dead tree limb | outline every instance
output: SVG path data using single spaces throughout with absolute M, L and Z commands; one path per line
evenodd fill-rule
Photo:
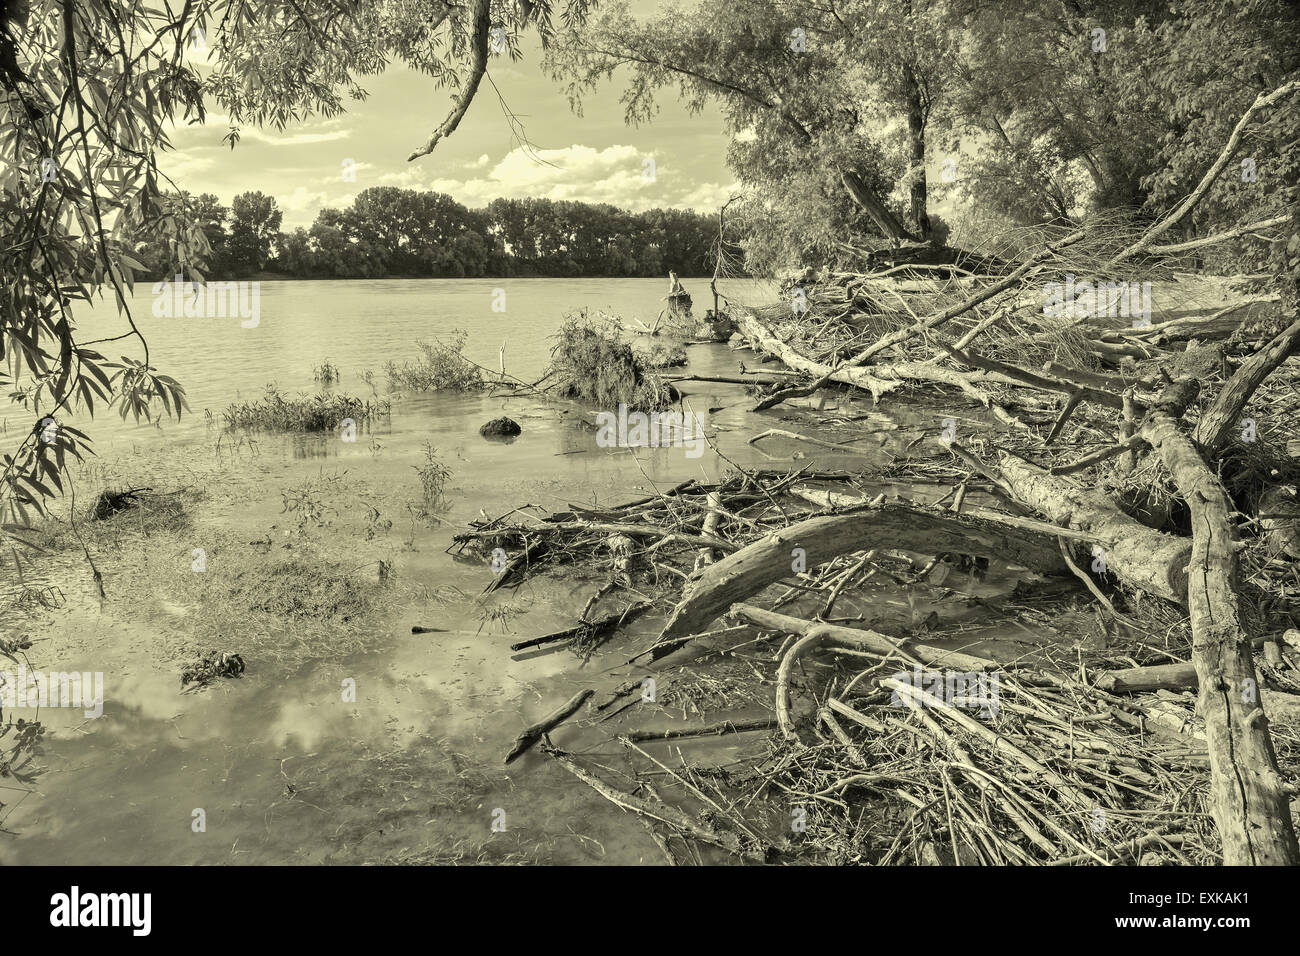
M 767 848 L 744 842 L 734 833 L 716 828 L 703 820 L 693 819 L 681 810 L 663 803 L 655 803 L 617 788 L 584 769 L 566 754 L 553 749 L 547 751 L 559 764 L 580 780 L 586 783 L 600 795 L 616 805 L 673 827 L 683 834 L 704 841 L 755 863 L 766 862 Z
M 1054 537 L 998 521 L 933 509 L 890 504 L 849 513 L 812 518 L 773 532 L 710 566 L 689 585 L 656 643 L 655 660 L 678 648 L 736 601 L 743 601 L 775 582 L 793 575 L 792 559 L 801 548 L 810 566 L 824 563 L 839 555 L 879 546 L 932 553 L 943 551 L 1001 559 L 1051 573 L 1066 571 Z
M 578 711 L 581 707 L 595 692 L 590 689 L 585 689 L 576 694 L 565 703 L 535 723 L 526 728 L 518 735 L 512 748 L 504 762 L 508 765 L 532 747 L 543 737 Z
M 848 361 L 832 367 L 811 359 L 780 338 L 752 313 L 741 311 L 737 315 L 737 324 L 742 333 L 757 349 L 777 356 L 791 368 L 819 376 L 811 385 L 785 390 L 758 404 L 754 410 L 762 410 L 789 398 L 813 393 L 830 381 L 840 382 L 870 391 L 876 399 L 910 381 L 931 382 L 955 387 L 989 410 L 1007 426 L 1025 429 L 1029 427 L 997 401 L 976 383 L 976 375 L 969 375 L 933 362 L 899 361 L 866 369 L 854 367 Z M 985 376 L 986 380 L 995 380 L 990 376 Z
M 1193 532 L 1187 599 L 1193 638 L 1193 660 L 1199 683 L 1198 712 L 1205 722 L 1211 773 L 1211 810 L 1222 842 L 1225 865 L 1298 865 L 1300 857 L 1287 795 L 1277 765 L 1255 671 L 1249 637 L 1242 624 L 1238 602 L 1237 542 L 1231 518 L 1232 507 L 1221 483 L 1206 464 L 1193 442 L 1180 432 L 1176 419 L 1161 407 L 1155 407 L 1139 431 L 1160 456 L 1191 511 Z
M 1242 412 L 1259 385 L 1290 356 L 1300 350 L 1300 319 L 1297 319 L 1241 365 L 1202 415 L 1194 434 L 1195 440 L 1212 459 L 1228 442 L 1234 431 L 1238 429 Z
M 1291 219 L 1290 215 L 1283 215 L 1260 221 L 1237 226 L 1214 235 L 1179 243 L 1149 247 L 1150 252 L 1165 255 L 1173 255 L 1236 238 L 1249 233 L 1285 224 Z
M 1292 80 L 1267 95 L 1261 93 L 1240 118 L 1219 156 L 1190 195 L 1167 216 L 1148 229 L 1141 238 L 1115 256 L 1103 267 L 1103 271 L 1123 259 L 1131 256 L 1149 247 L 1153 241 L 1187 216 L 1200 202 L 1231 159 L 1237 148 L 1243 131 L 1255 112 L 1272 104 L 1300 89 L 1300 80 Z

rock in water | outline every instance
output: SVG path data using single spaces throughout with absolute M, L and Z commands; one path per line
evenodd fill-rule
M 522 430 L 520 425 L 508 417 L 502 417 L 488 422 L 480 427 L 480 434 L 484 437 L 511 437 L 518 436 Z

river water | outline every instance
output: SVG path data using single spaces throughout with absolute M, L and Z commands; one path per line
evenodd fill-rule
M 151 364 L 186 385 L 192 414 L 156 426 L 120 421 L 114 413 L 75 423 L 94 434 L 98 456 L 73 472 L 79 510 L 103 487 L 189 488 L 188 522 L 169 534 L 131 539 L 128 513 L 120 549 L 95 539 L 107 597 L 99 599 L 83 556 L 74 548 L 28 560 L 24 583 L 59 587 L 59 607 L 5 615 L 0 635 L 34 637 L 33 666 L 104 674 L 104 714 L 91 720 L 78 710 L 44 707 L 44 769 L 32 786 L 0 781 L 0 860 L 7 863 L 282 863 L 420 861 L 661 862 L 659 852 L 641 825 L 534 752 L 505 769 L 500 763 L 518 731 L 585 686 L 601 691 L 637 673 L 619 665 L 653 639 L 660 621 L 647 618 L 631 626 L 585 667 L 566 651 L 513 660 L 509 644 L 570 625 L 601 578 L 563 576 L 477 599 L 493 574 L 485 560 L 447 555 L 452 533 L 480 514 L 497 515 L 526 503 L 554 509 L 571 502 L 618 502 L 694 477 L 717 478 L 728 466 L 711 450 L 694 459 L 681 448 L 599 449 L 577 406 L 530 398 L 427 394 L 396 396 L 390 417 L 347 444 L 336 435 L 229 435 L 217 424 L 225 404 L 258 397 L 269 381 L 288 392 L 314 392 L 313 369 L 327 359 L 342 371 L 336 391 L 370 397 L 361 375 L 369 368 L 382 395 L 386 360 L 415 357 L 414 342 L 466 329 L 469 358 L 495 369 L 503 342 L 508 372 L 528 380 L 542 374 L 552 334 L 568 310 L 585 307 L 652 322 L 663 305 L 661 280 L 531 280 L 262 282 L 258 325 L 244 329 L 237 318 L 157 318 L 148 286 L 137 287 L 132 309 L 151 346 Z M 363 623 L 348 622 L 346 640 L 308 620 L 292 626 L 224 616 L 210 589 L 238 580 L 258 589 L 259 562 L 295 557 L 327 556 L 348 566 L 346 585 L 376 592 Z M 754 421 L 741 387 L 698 383 L 682 388 L 722 453 L 745 468 L 779 466 L 745 441 L 759 428 L 779 426 L 782 409 Z M 235 650 L 246 660 L 244 676 L 181 694 L 180 666 L 200 649 Z M 412 516 L 427 442 L 450 470 L 445 509 L 431 522 Z M 689 347 L 692 373 L 733 373 L 751 354 L 715 345 Z M 79 316 L 82 340 L 119 334 L 123 326 L 110 307 Z M 477 426 L 504 413 L 520 422 L 524 434 L 510 445 L 483 440 Z M 888 453 L 849 457 L 808 445 L 807 460 L 827 468 L 859 467 Z M 608 746 L 604 736 L 573 725 L 554 735 L 561 747 Z M 771 301 L 772 288 L 732 281 L 722 288 L 739 303 Z M 826 415 L 869 412 L 870 399 L 831 395 Z M 316 500 L 319 520 L 300 524 L 286 500 Z M 367 580 L 381 559 L 394 568 L 391 582 Z M 706 282 L 686 282 L 703 306 Z M 103 347 L 137 355 L 130 340 Z M 206 555 L 202 574 L 193 567 L 194 548 Z M 412 624 L 444 629 L 414 636 Z

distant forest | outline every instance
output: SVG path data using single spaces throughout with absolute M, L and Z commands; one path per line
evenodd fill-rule
M 271 272 L 302 278 L 664 276 L 671 270 L 686 276 L 712 272 L 718 231 L 717 218 L 678 209 L 655 209 L 635 214 L 610 205 L 543 199 L 496 199 L 484 209 L 469 209 L 446 194 L 391 187 L 372 187 L 361 192 L 348 209 L 322 208 L 311 227 L 281 232 L 282 214 L 274 198 L 255 191 L 236 195 L 228 208 L 213 194 L 172 193 L 162 197 L 168 209 L 148 235 L 135 242 L 135 256 L 151 278 L 164 278 L 195 265 L 207 279 L 235 279 Z M 206 256 L 184 261 L 184 244 L 177 244 L 182 222 L 197 223 L 210 249 Z

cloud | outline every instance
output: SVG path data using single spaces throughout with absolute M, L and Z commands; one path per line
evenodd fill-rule
M 333 117 L 304 127 L 294 132 L 262 129 L 250 124 L 239 125 L 240 144 L 254 142 L 276 147 L 300 146 L 347 139 L 352 136 L 352 130 L 343 126 L 343 117 Z M 210 112 L 206 115 L 204 123 L 177 126 L 172 139 L 194 139 L 195 148 L 229 148 L 229 144 L 221 142 L 221 138 L 227 135 L 232 122 L 227 114 Z
M 211 170 L 217 165 L 217 157 L 210 155 L 195 155 L 191 150 L 175 150 L 161 154 L 159 162 L 161 171 L 174 179 L 184 188 L 185 180 L 197 173 Z
M 328 195 L 322 191 L 311 191 L 301 185 L 287 195 L 276 196 L 277 205 L 287 214 L 293 214 L 312 213 L 326 204 Z M 296 219 L 303 216 L 291 216 Z
M 716 183 L 699 183 L 653 155 L 624 144 L 598 149 L 576 143 L 566 148 L 534 150 L 515 148 L 483 176 L 457 178 L 443 177 L 428 179 L 422 168 L 416 167 L 378 177 L 378 183 L 445 192 L 468 207 L 481 207 L 494 199 L 531 197 L 609 204 L 635 212 L 658 207 L 696 208 L 710 210 L 725 200 L 734 187 Z M 471 168 L 485 167 L 487 157 L 483 155 Z
M 359 191 L 378 185 L 446 193 L 469 208 L 481 208 L 497 198 L 538 198 L 608 204 L 637 213 L 653 208 L 680 208 L 712 213 L 738 189 L 733 182 L 701 182 L 667 159 L 623 143 L 601 148 L 575 144 L 565 148 L 537 150 L 514 149 L 493 165 L 488 153 L 461 163 L 459 176 L 437 175 L 442 171 L 432 164 L 408 164 L 395 171 L 379 173 L 380 166 L 364 161 L 354 162 L 355 181 L 343 179 L 342 157 L 317 167 L 268 163 L 262 171 L 265 179 L 252 184 L 246 177 L 249 155 L 195 144 L 168 154 L 163 168 L 186 189 L 194 179 L 205 181 L 201 191 L 213 191 L 226 198 L 253 187 L 274 195 L 284 214 L 284 229 L 309 225 L 322 207 L 345 208 Z

